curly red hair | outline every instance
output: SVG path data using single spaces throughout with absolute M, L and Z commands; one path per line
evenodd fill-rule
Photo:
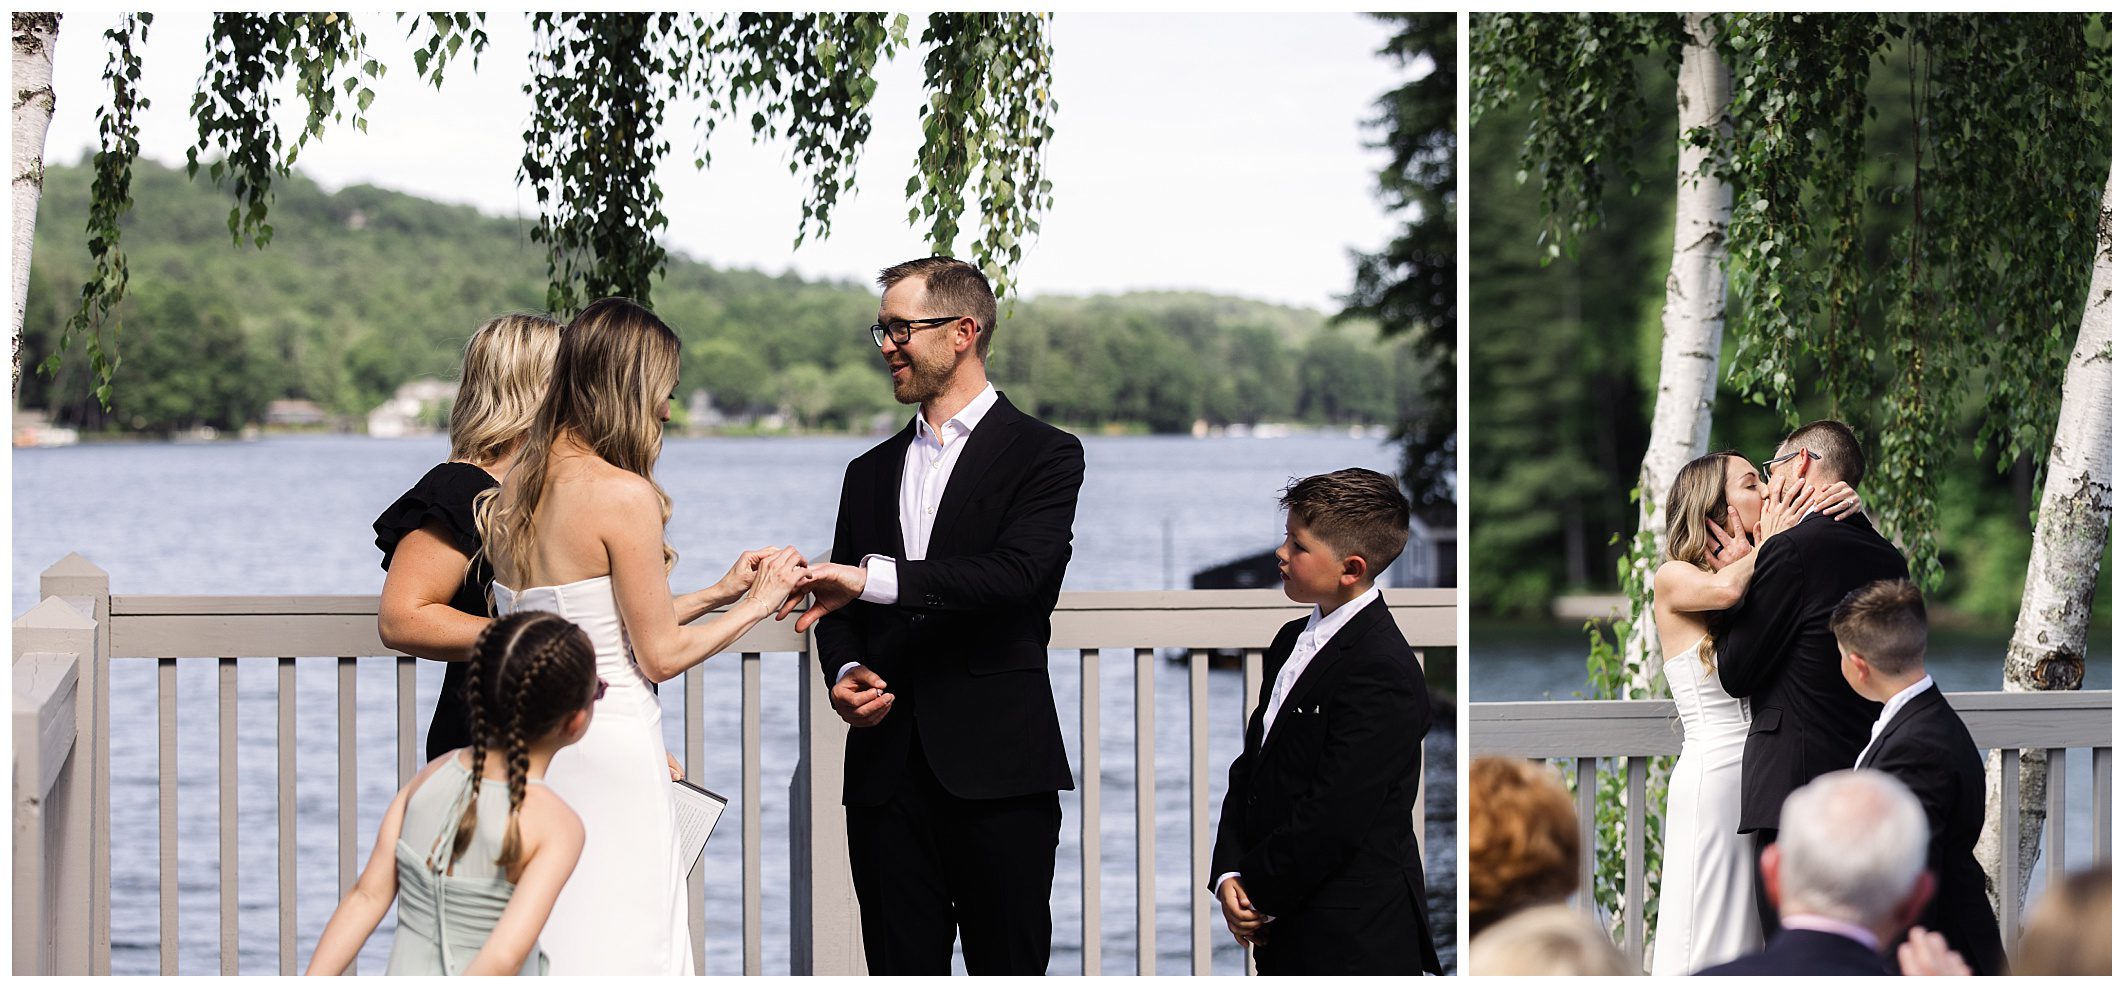
M 1577 890 L 1580 854 L 1576 815 L 1571 799 L 1553 773 L 1523 759 L 1487 755 L 1472 762 L 1469 774 L 1469 911 L 1471 937 L 1493 923 L 1530 906 L 1562 901 Z

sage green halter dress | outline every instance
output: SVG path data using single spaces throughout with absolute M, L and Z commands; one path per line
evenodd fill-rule
M 478 818 L 472 842 L 447 875 L 443 867 L 467 800 L 474 791 L 470 770 L 454 754 L 410 796 L 395 852 L 399 884 L 396 929 L 386 973 L 393 975 L 460 975 L 478 953 L 501 916 L 516 886 L 495 865 L 507 828 L 508 783 L 492 779 L 480 780 Z M 534 950 L 519 973 L 528 975 L 548 973 L 544 950 Z

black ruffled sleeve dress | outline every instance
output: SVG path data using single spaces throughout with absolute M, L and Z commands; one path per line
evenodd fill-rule
M 480 493 L 499 484 L 484 469 L 466 462 L 447 462 L 436 466 L 374 521 L 377 547 L 383 552 L 383 567 L 387 572 L 396 549 L 405 536 L 429 524 L 439 525 L 458 549 L 477 560 L 450 603 L 456 609 L 475 616 L 488 617 L 488 595 L 493 573 L 484 558 L 478 556 L 481 542 L 473 517 L 473 499 Z M 427 731 L 426 758 L 431 759 L 471 743 L 468 708 L 463 694 L 469 666 L 462 662 L 447 662 L 443 686 Z

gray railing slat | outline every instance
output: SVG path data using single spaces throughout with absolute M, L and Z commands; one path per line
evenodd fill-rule
M 2046 860 L 2046 882 L 2054 888 L 2062 880 L 2066 871 L 2065 830 L 2067 782 L 2066 771 L 2066 750 L 2061 748 L 2046 749 L 2046 831 L 2043 841 L 2042 855 Z
M 237 667 L 233 656 L 219 659 L 219 689 L 217 711 L 219 724 L 217 785 L 219 800 L 217 828 L 219 832 L 219 900 L 220 970 L 223 975 L 238 975 L 238 883 L 237 716 Z
M 180 939 L 178 908 L 177 719 L 177 664 L 174 658 L 157 659 L 158 721 L 158 770 L 159 930 L 160 972 L 165 975 L 178 975 L 178 950 Z
M 2020 879 L 2019 870 L 2020 794 L 2020 762 L 2018 749 L 2000 749 L 2001 777 L 2001 849 L 1999 871 L 1999 919 L 2004 943 L 2013 944 L 2018 942 Z
M 1598 786 L 1597 759 L 1592 757 L 1578 757 L 1573 759 L 1581 845 L 1580 885 L 1578 894 L 1582 909 L 1589 915 L 1597 915 L 1597 897 L 1594 893 L 1596 866 L 1596 810 Z
M 1135 765 L 1134 794 L 1136 817 L 1136 838 L 1137 969 L 1140 976 L 1156 975 L 1155 880 L 1155 823 L 1154 672 L 1155 652 L 1148 648 L 1134 649 L 1135 695 Z
M 1645 933 L 1643 915 L 1646 896 L 1645 871 L 1646 844 L 1645 837 L 1648 759 L 1640 756 L 1628 758 L 1626 798 L 1627 802 L 1625 858 L 1625 956 L 1633 970 L 1643 970 Z
M 398 787 L 402 788 L 409 783 L 423 762 L 417 718 L 417 695 L 416 660 L 412 656 L 395 656 L 396 690 Z
M 742 803 L 741 812 L 744 886 L 742 900 L 743 973 L 748 976 L 762 974 L 762 890 L 761 729 L 762 681 L 761 654 L 754 652 L 741 653 L 741 725 Z
M 1211 851 L 1209 798 L 1208 735 L 1208 651 L 1192 648 L 1189 652 L 1189 761 L 1191 881 L 1185 901 L 1191 903 L 1191 974 L 1206 975 L 1211 974 L 1211 903 L 1204 901 L 1208 883 Z
M 2111 749 L 2105 745 L 2093 749 L 2092 767 L 2094 856 L 2097 863 L 2108 863 L 2111 853 Z
M 338 893 L 342 897 L 352 888 L 357 876 L 356 864 L 358 803 L 357 798 L 357 737 L 356 732 L 357 658 L 341 655 L 337 660 L 337 807 L 338 821 L 337 850 L 339 880 Z M 360 973 L 358 952 L 344 973 L 351 975 Z
M 705 745 L 704 673 L 701 664 L 696 664 L 683 674 L 683 748 L 680 755 L 689 782 L 700 785 L 704 777 Z M 690 865 L 684 888 L 687 898 L 688 928 L 694 955 L 696 974 L 705 974 L 705 952 L 704 856 Z
M 295 658 L 281 656 L 278 662 L 276 739 L 278 760 L 276 783 L 277 862 L 279 905 L 279 973 L 284 976 L 297 975 L 296 914 L 296 809 L 295 792 L 297 776 L 295 703 L 296 677 Z
M 1082 649 L 1080 653 L 1080 814 L 1082 975 L 1091 976 L 1101 973 L 1101 936 L 1100 827 L 1101 805 L 1099 652 L 1095 649 Z

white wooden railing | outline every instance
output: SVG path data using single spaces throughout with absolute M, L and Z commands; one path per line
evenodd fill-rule
M 299 971 L 311 945 L 297 942 L 296 875 L 322 863 L 298 858 L 295 839 L 297 766 L 318 755 L 297 747 L 296 670 L 329 663 L 336 667 L 337 889 L 350 888 L 370 838 L 357 825 L 357 671 L 383 661 L 393 667 L 397 786 L 421 765 L 415 659 L 389 655 L 377 636 L 375 596 L 111 596 L 107 575 L 75 554 L 43 573 L 40 603 L 15 621 L 15 973 L 108 974 L 111 960 L 110 669 L 115 663 L 152 662 L 156 669 L 159 956 L 162 974 L 178 973 L 178 865 L 190 851 L 179 839 L 177 803 L 205 796 L 178 788 L 178 720 L 210 716 L 195 699 L 179 697 L 179 667 L 215 662 L 217 865 L 220 972 L 238 973 L 238 760 L 269 756 L 275 765 L 278 972 Z M 1052 647 L 1077 653 L 1082 897 L 1081 950 L 1084 973 L 1100 972 L 1101 649 L 1127 649 L 1133 657 L 1137 971 L 1155 974 L 1154 792 L 1163 785 L 1187 785 L 1192 889 L 1207 885 L 1212 826 L 1210 740 L 1212 730 L 1237 738 L 1260 692 L 1261 648 L 1299 609 L 1274 591 L 1065 592 L 1054 615 Z M 765 622 L 733 646 L 740 668 L 741 789 L 734 800 L 742 851 L 742 891 L 738 905 L 744 974 L 762 974 L 762 742 L 764 656 L 795 655 L 798 762 L 789 787 L 790 958 L 794 974 L 851 974 L 865 970 L 839 797 L 845 725 L 831 711 L 809 644 L 785 623 Z M 1189 755 L 1185 779 L 1159 778 L 1153 756 L 1153 677 L 1160 649 L 1187 649 Z M 1455 642 L 1454 590 L 1387 590 L 1386 600 L 1417 654 Z M 238 744 L 238 669 L 266 663 L 277 670 L 274 742 L 268 754 Z M 698 666 L 683 678 L 684 741 L 679 756 L 697 782 L 705 759 L 703 673 Z M 1242 650 L 1244 707 L 1211 711 L 1208 686 L 1211 650 Z M 1189 958 L 1194 972 L 1208 974 L 1212 939 L 1223 929 L 1205 893 L 1189 896 Z M 698 865 L 688 880 L 697 968 L 703 967 L 702 873 Z M 1421 797 L 1411 824 L 1422 838 Z
M 1580 892 L 1592 888 L 1599 854 L 1622 854 L 1624 863 L 1623 948 L 1626 957 L 1644 958 L 1646 794 L 1651 758 L 1680 754 L 1683 736 L 1672 700 L 1584 701 L 1477 702 L 1469 705 L 1470 757 L 1493 754 L 1556 762 L 1575 793 L 1581 839 Z M 2091 690 L 2035 693 L 1978 692 L 1945 694 L 1981 750 L 2000 750 L 2008 767 L 2022 750 L 2045 750 L 2049 767 L 2045 841 L 2046 881 L 2057 881 L 2066 867 L 2067 751 L 2091 748 L 2092 851 L 2095 862 L 2108 862 L 2111 848 L 2111 692 Z M 1599 771 L 1602 760 L 1623 761 L 1625 768 L 1625 827 L 1621 848 L 1599 846 L 1595 825 Z M 2005 944 L 2018 941 L 2020 902 L 2005 895 L 1999 918 Z M 2019 807 L 2019 772 L 2001 772 L 2002 806 Z M 2002 848 L 2019 847 L 2019 813 L 2005 813 Z M 1999 887 L 2018 890 L 2017 859 L 2008 853 Z M 1579 894 L 1579 907 L 1594 913 L 1594 896 Z

